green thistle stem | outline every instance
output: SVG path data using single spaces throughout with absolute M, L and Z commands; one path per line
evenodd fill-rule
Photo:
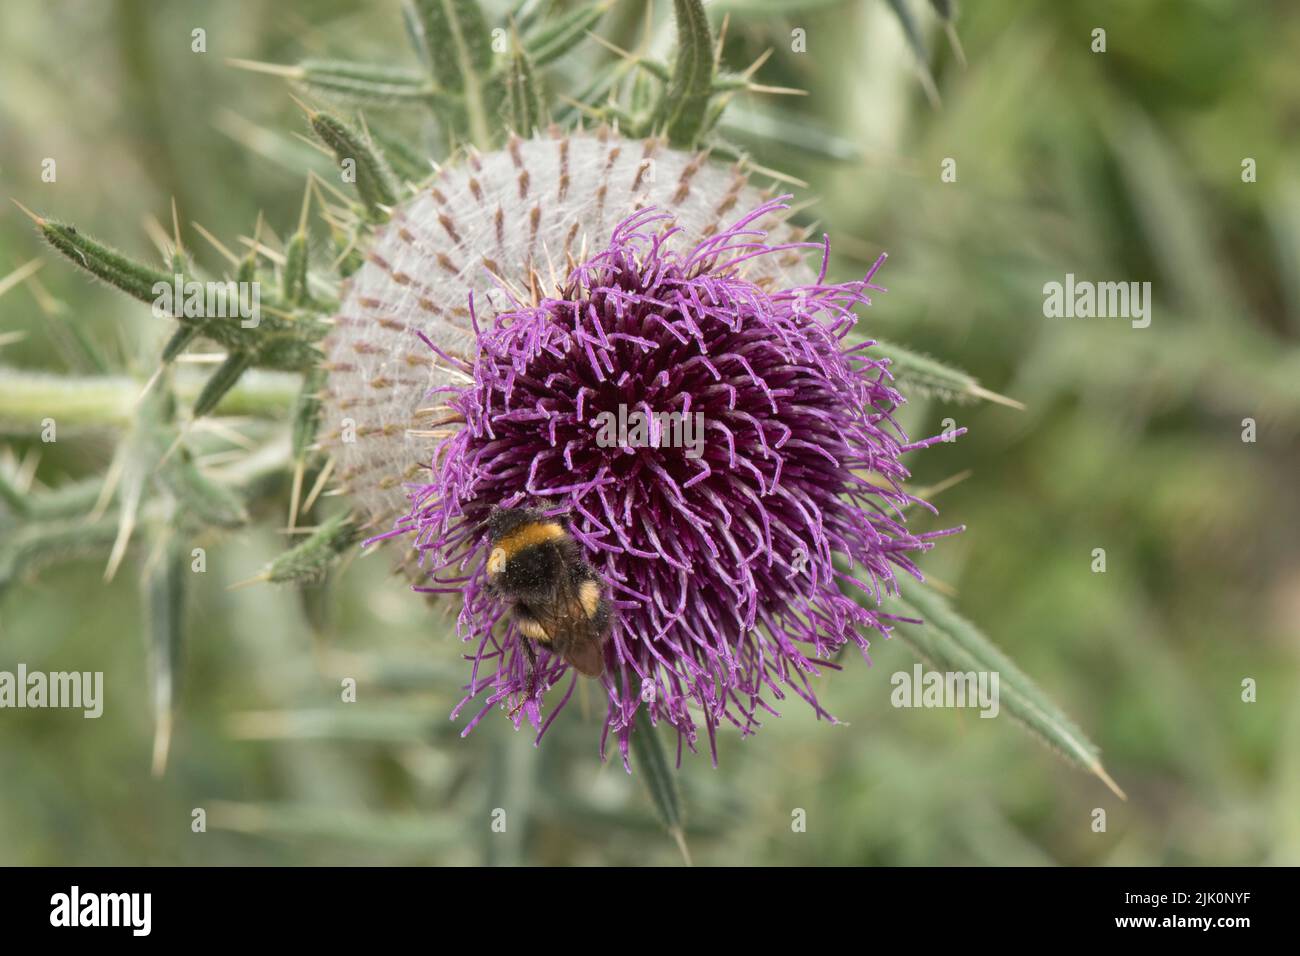
M 0 367 L 0 434 L 32 436 L 40 433 L 42 419 L 52 418 L 59 428 L 127 427 L 133 420 L 145 383 L 129 376 L 72 377 Z M 300 378 L 290 373 L 248 372 L 224 394 L 213 410 L 222 414 L 281 419 L 294 403 Z M 196 401 L 205 385 L 200 377 L 189 374 L 178 374 L 176 388 L 178 396 L 188 403 Z

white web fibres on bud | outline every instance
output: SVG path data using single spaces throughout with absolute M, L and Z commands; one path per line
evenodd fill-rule
M 371 245 L 364 264 L 349 282 L 327 346 L 328 378 L 321 437 L 335 457 L 337 475 L 375 529 L 385 529 L 409 508 L 405 485 L 427 467 L 438 438 L 430 433 L 440 399 L 433 389 L 465 383 L 463 373 L 448 369 L 419 337 L 423 332 L 440 350 L 472 362 L 476 345 L 467 302 L 472 291 L 480 327 L 491 322 L 495 311 L 513 308 L 502 288 L 527 298 L 535 282 L 542 296 L 553 293 L 574 262 L 605 247 L 615 226 L 638 208 L 654 205 L 671 214 L 682 231 L 680 240 L 693 243 L 725 227 L 736 216 L 759 205 L 764 197 L 739 169 L 709 161 L 707 155 L 670 150 L 657 141 L 630 141 L 611 134 L 590 133 L 516 141 L 497 153 L 468 156 L 444 168 L 431 186 L 400 206 Z M 762 257 L 747 263 L 746 278 L 787 287 L 809 283 L 813 274 L 796 252 Z M 796 230 L 774 215 L 754 225 L 777 242 L 796 237 Z

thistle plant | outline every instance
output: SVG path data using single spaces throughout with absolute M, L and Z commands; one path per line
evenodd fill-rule
M 72 225 L 30 211 L 40 236 L 74 265 L 176 321 L 139 401 L 118 377 L 82 384 L 88 405 L 124 429 L 116 457 L 101 481 L 34 494 L 0 474 L 8 530 L 0 554 L 0 585 L 66 554 L 102 550 L 110 577 L 133 554 L 154 613 L 156 770 L 167 763 L 187 543 L 244 527 L 269 499 L 286 504 L 289 528 L 313 530 L 249 581 L 299 586 L 325 579 L 347 555 L 376 549 L 409 577 L 390 586 L 435 595 L 432 606 L 411 598 L 412 615 L 450 609 L 464 647 L 463 701 L 456 711 L 465 732 L 499 712 L 541 739 L 575 691 L 579 677 L 543 651 L 536 684 L 529 683 L 520 636 L 485 583 L 484 519 L 492 505 L 543 505 L 562 514 L 607 587 L 616 614 L 606 652 L 602 756 L 613 746 L 629 769 L 639 763 L 670 826 L 678 813 L 661 724 L 676 736 L 677 757 L 724 732 L 751 733 L 794 695 L 833 721 L 816 697 L 820 673 L 849 666 L 841 651 L 897 636 L 938 669 L 999 672 L 1006 709 L 1070 760 L 1107 780 L 1094 744 L 925 579 L 919 555 L 960 527 L 960 515 L 933 532 L 911 530 L 918 510 L 935 511 L 909 479 L 908 457 L 951 436 L 908 437 L 894 416 L 910 395 L 1012 404 L 953 367 L 871 335 L 869 307 L 888 279 L 883 253 L 863 276 L 832 282 L 833 249 L 804 216 L 817 197 L 725 139 L 719 123 L 735 98 L 790 93 L 758 84 L 759 62 L 734 73 L 723 68 L 722 43 L 699 0 L 674 0 L 675 48 L 667 63 L 595 36 L 610 3 L 583 4 L 553 15 L 526 1 L 498 24 L 473 0 L 415 0 L 406 7 L 414 67 L 313 59 L 290 66 L 235 61 L 235 65 L 288 79 L 316 144 L 338 164 L 335 179 L 309 175 L 299 219 L 282 243 L 260 222 L 240 255 L 210 236 L 231 264 L 227 281 L 261 290 L 257 317 L 159 305 L 159 289 L 199 280 L 176 223 L 162 267 L 132 260 Z M 664 444 L 653 423 L 645 445 L 601 443 L 596 422 L 620 408 L 703 418 L 700 453 Z M 194 454 L 206 421 L 234 409 L 288 426 L 236 460 L 204 468 Z M 546 69 L 590 41 L 612 48 L 617 56 L 579 90 L 554 90 Z M 31 410 L 76 399 L 72 383 L 0 369 L 6 391 L 31 395 Z M 426 142 L 406 141 L 393 117 L 412 118 L 431 132 Z M 199 382 L 190 356 L 218 357 Z

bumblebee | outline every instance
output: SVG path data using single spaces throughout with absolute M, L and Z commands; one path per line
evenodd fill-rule
M 490 549 L 487 564 L 489 586 L 495 594 L 511 603 L 513 619 L 521 635 L 530 664 L 529 689 L 536 669 L 535 643 L 542 644 L 586 676 L 602 677 L 605 667 L 604 645 L 610 628 L 610 609 L 599 577 L 584 558 L 564 519 L 547 517 L 536 509 L 495 507 L 487 520 Z

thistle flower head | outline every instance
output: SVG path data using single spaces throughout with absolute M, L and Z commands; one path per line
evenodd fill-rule
M 432 389 L 439 403 L 464 424 L 435 445 L 427 478 L 411 486 L 411 509 L 385 537 L 413 535 L 427 579 L 418 590 L 464 594 L 457 629 L 470 644 L 472 665 L 463 708 L 474 706 L 466 733 L 492 708 L 531 690 L 526 653 L 507 609 L 487 587 L 484 520 L 493 505 L 543 507 L 566 515 L 572 533 L 607 586 L 614 612 L 603 687 L 607 702 L 602 752 L 612 735 L 625 761 L 637 708 L 672 726 L 685 744 L 695 750 L 702 725 L 716 758 L 715 730 L 727 722 L 747 735 L 792 692 L 825 716 L 810 681 L 851 641 L 866 655 L 869 632 L 888 633 L 890 615 L 847 597 L 841 588 L 858 588 L 880 603 L 892 589 L 895 573 L 917 573 L 910 557 L 939 533 L 914 535 L 904 526 L 903 453 L 931 442 L 910 443 L 891 416 L 902 400 L 868 343 L 847 340 L 883 256 L 861 281 L 827 283 L 825 246 L 820 274 L 783 287 L 784 268 L 812 244 L 770 241 L 760 224 L 779 221 L 780 203 L 769 200 L 704 238 L 690 238 L 670 210 L 641 208 L 615 226 L 607 243 L 568 269 L 549 295 L 530 295 L 506 281 L 497 284 L 506 304 L 492 316 L 481 315 L 469 297 L 474 356 L 456 355 L 420 332 L 431 354 L 458 379 Z M 540 649 L 536 693 L 521 712 L 543 733 L 573 693 L 577 678 L 562 660 Z M 559 702 L 544 720 L 540 705 L 544 688 L 567 681 Z M 639 413 L 640 433 L 625 425 Z

